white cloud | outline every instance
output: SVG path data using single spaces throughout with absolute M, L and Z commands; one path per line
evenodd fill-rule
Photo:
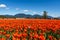
M 32 11 L 33 16 L 35 14 L 42 15 L 43 13 L 44 12 L 40 12 Z
M 43 12 L 39 12 L 42 14 L 43 14 Z
M 38 12 L 33 12 L 33 14 L 36 14 Z
M 34 14 L 41 14 L 38 12 L 31 12 Z
M 16 10 L 19 10 L 19 8 L 16 8 Z
M 25 12 L 29 12 L 29 10 L 22 10 Z
M 39 11 L 37 12 L 38 11 L 27 10 L 23 10 L 24 13 L 28 13 L 34 15 L 35 14 L 42 15 L 44 13 Z
M 4 4 L 0 4 L 0 8 L 5 8 L 8 7 Z

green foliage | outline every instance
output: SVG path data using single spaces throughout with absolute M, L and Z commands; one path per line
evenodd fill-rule
M 43 19 L 47 19 L 47 12 L 45 10 L 43 13 Z
M 1 15 L 0 14 L 0 18 L 7 18 L 5 16 Z

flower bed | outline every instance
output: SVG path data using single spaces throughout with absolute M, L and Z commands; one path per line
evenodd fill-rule
M 0 40 L 60 40 L 60 20 L 51 20 L 45 19 L 47 20 L 43 19 L 17 19 L 9 20 L 5 19 L 7 20 L 0 20 Z

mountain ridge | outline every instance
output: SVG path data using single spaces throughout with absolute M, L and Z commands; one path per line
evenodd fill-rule
M 21 13 L 17 13 L 19 14 L 11 15 L 0 15 L 1 16 L 3 16 L 7 18 L 42 18 L 42 15 L 35 14 L 33 15 Z M 46 16 L 49 18 L 54 18 L 51 16 Z

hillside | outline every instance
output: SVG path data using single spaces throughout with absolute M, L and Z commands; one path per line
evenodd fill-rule
M 21 13 L 17 13 L 19 14 L 11 15 L 0 15 L 0 18 L 42 18 L 42 15 L 34 14 L 36 15 L 32 15 Z M 47 16 L 47 18 L 54 18 L 51 16 Z

